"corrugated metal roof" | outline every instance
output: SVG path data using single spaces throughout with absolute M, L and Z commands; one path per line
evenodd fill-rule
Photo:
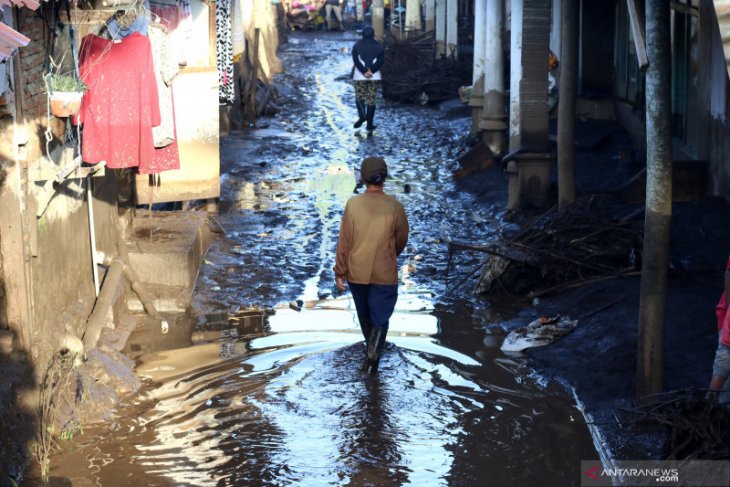
M 0 21 L 0 61 L 3 61 L 12 55 L 12 54 L 16 48 L 25 46 L 30 42 L 29 38 L 21 34 Z
M 26 7 L 34 10 L 38 8 L 41 3 L 35 0 L 0 0 L 0 6 L 11 6 Z
M 29 38 L 21 34 L 4 23 L 0 21 L 0 63 L 12 55 L 15 49 L 26 46 L 30 42 Z M 11 6 L 26 7 L 34 10 L 38 8 L 40 4 L 37 0 L 0 0 L 0 7 L 7 6 Z

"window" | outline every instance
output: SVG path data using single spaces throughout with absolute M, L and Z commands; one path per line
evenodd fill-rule
M 696 7 L 698 0 L 686 0 L 679 2 L 672 2 L 671 23 L 672 63 L 672 130 L 675 137 L 686 145 L 691 145 L 688 135 L 688 129 L 692 124 L 697 111 L 690 108 L 698 106 L 699 58 L 698 48 L 699 28 L 699 13 Z
M 615 97 L 634 106 L 644 106 L 644 75 L 639 66 L 634 39 L 630 23 L 629 15 L 625 0 L 617 3 L 616 22 L 615 51 L 614 59 L 615 67 Z

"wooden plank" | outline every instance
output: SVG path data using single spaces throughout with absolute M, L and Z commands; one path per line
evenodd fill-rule
M 39 182 L 52 180 L 58 182 L 69 179 L 78 179 L 85 178 L 89 176 L 96 177 L 101 177 L 105 175 L 105 170 L 106 162 L 101 162 L 92 166 L 81 166 L 81 159 L 78 157 L 62 168 L 48 163 L 44 164 L 41 162 L 33 167 L 29 167 L 28 172 L 28 177 L 30 181 Z
M 626 0 L 628 13 L 629 13 L 630 25 L 632 31 L 639 67 L 643 72 L 648 66 L 648 58 L 646 50 L 646 41 L 644 29 L 644 19 L 643 14 L 638 8 L 636 4 L 636 0 Z

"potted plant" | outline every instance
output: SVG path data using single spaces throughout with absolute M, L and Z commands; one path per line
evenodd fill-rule
M 72 73 L 60 73 L 58 65 L 51 58 L 51 70 L 45 77 L 46 87 L 49 98 L 50 111 L 57 117 L 66 117 L 75 115 L 79 112 L 83 95 L 88 88 L 85 84 Z

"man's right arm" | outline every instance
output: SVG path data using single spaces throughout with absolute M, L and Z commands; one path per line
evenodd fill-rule
M 730 303 L 730 269 L 726 269 L 725 274 L 725 301 L 726 303 Z
M 346 277 L 348 272 L 348 258 L 352 243 L 353 229 L 353 224 L 350 217 L 349 204 L 345 208 L 340 227 L 340 233 L 336 253 L 336 263 L 334 269 L 336 277 Z
M 352 51 L 352 56 L 353 62 L 356 68 L 359 71 L 364 74 L 369 70 L 365 67 L 365 66 L 361 61 L 358 53 L 357 51 L 354 47 Z

